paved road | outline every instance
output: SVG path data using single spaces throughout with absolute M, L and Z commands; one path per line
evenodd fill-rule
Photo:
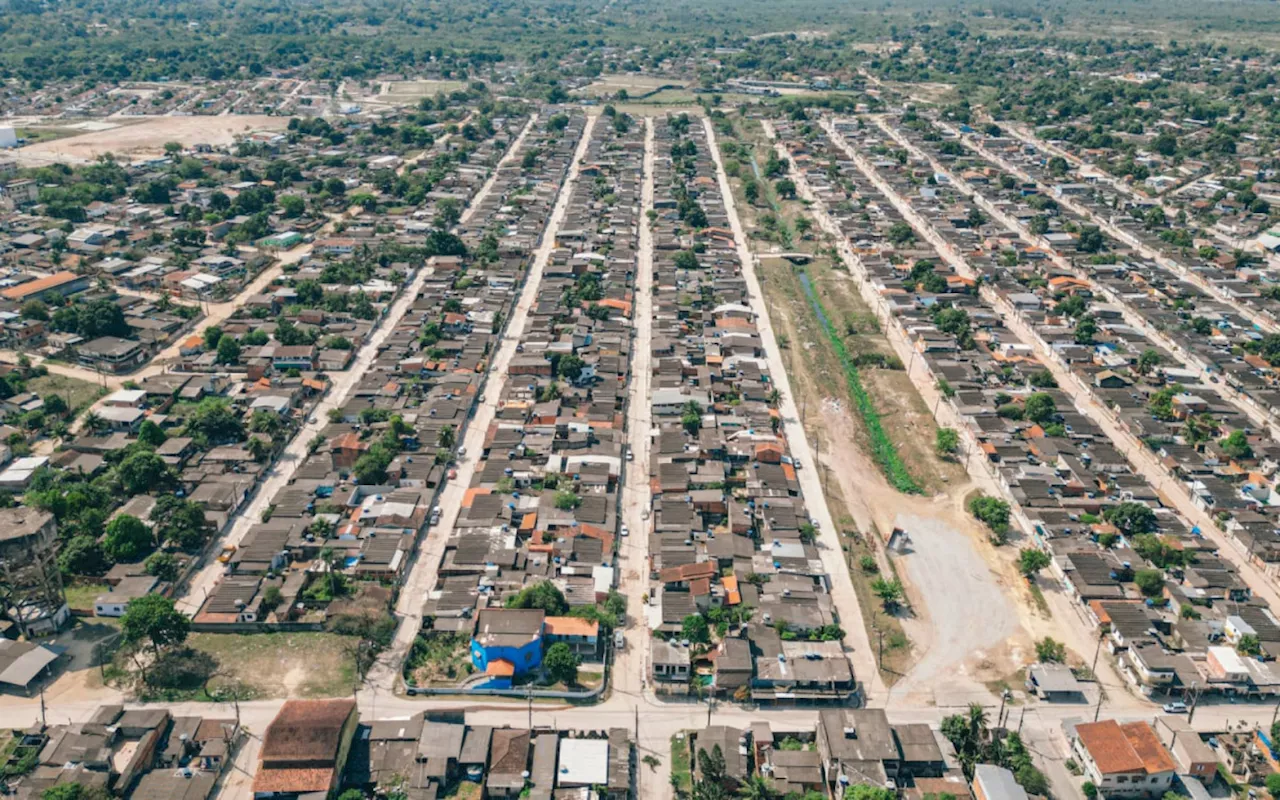
M 458 460 L 457 477 L 450 480 L 437 501 L 441 514 L 439 523 L 430 530 L 401 593 L 396 612 L 402 619 L 392 645 L 379 659 L 367 678 L 370 685 L 388 691 L 397 685 L 404 658 L 421 628 L 423 604 L 427 594 L 435 584 L 438 567 L 450 534 L 461 511 L 463 498 L 472 481 L 489 427 L 496 415 L 500 396 L 507 380 L 508 367 L 526 325 L 528 314 L 536 299 L 543 272 L 555 244 L 555 236 L 566 212 L 571 191 L 596 118 L 591 116 L 585 126 L 571 165 L 543 234 L 542 242 L 535 253 L 519 299 L 506 325 L 506 332 L 489 367 L 484 390 L 486 400 L 479 404 L 460 442 L 467 455 Z M 532 118 L 504 159 L 514 155 L 533 124 Z M 473 202 L 467 212 L 479 206 L 479 202 Z M 469 212 L 462 222 L 470 220 Z

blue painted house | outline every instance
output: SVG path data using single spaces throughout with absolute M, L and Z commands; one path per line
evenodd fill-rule
M 510 685 L 512 677 L 537 669 L 541 665 L 546 611 L 539 609 L 516 609 L 494 608 L 480 611 L 471 643 L 471 661 L 478 671 L 488 674 L 494 679 L 487 684 L 492 688 L 504 688 Z

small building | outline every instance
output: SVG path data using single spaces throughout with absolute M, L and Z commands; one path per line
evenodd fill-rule
M 94 614 L 98 617 L 121 617 L 132 600 L 149 594 L 155 589 L 159 582 L 158 578 L 151 576 L 137 576 L 124 578 L 108 592 L 97 597 L 94 602 Z
M 323 797 L 337 790 L 358 724 L 357 704 L 353 699 L 332 699 L 328 700 L 288 700 L 267 728 L 263 737 L 258 768 L 253 781 L 254 798 L 289 798 L 307 796 Z
M 541 663 L 543 638 L 546 615 L 542 609 L 516 609 L 492 608 L 479 611 L 476 629 L 471 642 L 471 660 L 476 669 L 503 678 L 524 674 L 539 667 Z
M 569 788 L 603 786 L 609 781 L 609 756 L 610 742 L 606 739 L 565 738 L 560 742 L 556 786 L 560 788 Z
M 1035 664 L 1029 668 L 1026 683 L 1027 690 L 1043 700 L 1053 702 L 1086 702 L 1083 685 L 1078 681 L 1069 667 L 1063 664 Z
M 1094 783 L 1102 794 L 1109 797 L 1118 796 L 1161 795 L 1171 787 L 1176 768 L 1173 758 L 1146 722 L 1117 723 L 1114 719 L 1076 725 L 1072 746 L 1087 779 Z
M 979 764 L 975 766 L 972 786 L 975 800 L 1028 800 L 1028 794 L 1017 782 L 1013 773 L 1005 768 L 989 764 Z

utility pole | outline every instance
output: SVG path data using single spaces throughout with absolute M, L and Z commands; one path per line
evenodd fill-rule
M 1100 655 L 1101 647 L 1106 635 L 1106 630 L 1100 631 L 1094 657 L 1093 657 L 1091 665 L 1091 673 L 1093 674 L 1095 681 L 1097 680 L 1096 671 L 1096 665 Z
M 41 731 L 45 730 L 47 727 L 46 711 L 45 696 L 45 689 L 43 681 L 40 686 L 40 701 L 41 723 Z
M 1187 722 L 1189 726 L 1192 722 L 1193 718 L 1198 705 L 1198 701 L 1202 692 L 1197 683 L 1193 683 L 1191 690 L 1193 694 L 1192 702 L 1189 708 Z
M 528 722 L 527 727 L 531 732 L 533 728 L 532 721 L 532 684 L 527 684 L 526 689 L 528 716 Z

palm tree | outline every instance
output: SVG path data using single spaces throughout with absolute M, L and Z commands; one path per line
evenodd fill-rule
M 328 576 L 331 600 L 336 594 L 336 568 L 338 561 L 338 557 L 334 550 L 330 547 L 326 546 L 321 549 L 318 556 L 319 561 L 325 566 Z
M 971 703 L 968 708 L 967 717 L 969 739 L 976 746 L 985 740 L 989 721 L 988 713 L 980 703 Z
M 439 431 L 437 443 L 441 448 L 452 448 L 456 441 L 455 428 L 451 425 L 447 425 Z
M 86 415 L 84 425 L 86 429 L 93 433 L 97 433 L 103 430 L 106 426 L 106 422 L 98 415 L 94 411 L 89 411 Z
M 770 780 L 760 775 L 753 775 L 749 780 L 741 785 L 738 790 L 739 796 L 748 800 L 772 800 L 779 795 Z
M 767 398 L 769 406 L 776 408 L 778 407 L 782 398 L 782 394 L 780 390 L 774 387 L 769 393 Z
M 254 461 L 261 462 L 265 461 L 269 454 L 270 448 L 268 444 L 262 439 L 255 436 L 251 436 L 246 443 L 245 448 Z

